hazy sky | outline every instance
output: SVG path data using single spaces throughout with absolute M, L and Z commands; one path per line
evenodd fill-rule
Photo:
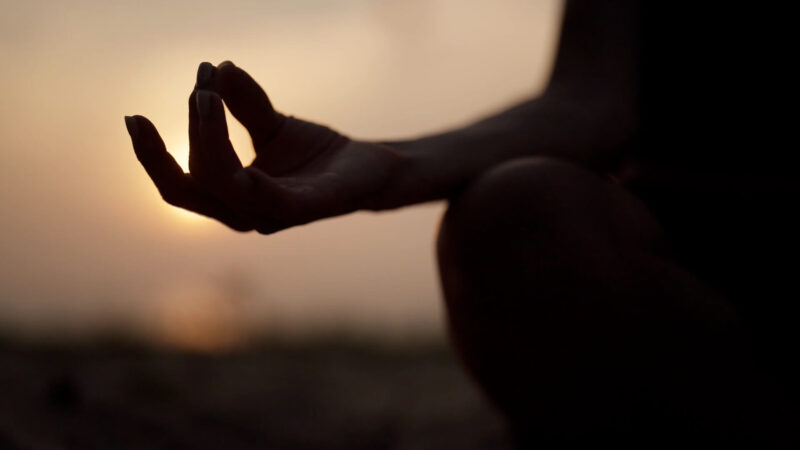
M 429 204 L 381 214 L 360 213 L 296 228 L 267 237 L 256 234 L 237 234 L 212 221 L 164 205 L 134 156 L 122 116 L 142 113 L 155 123 L 173 153 L 184 163 L 187 151 L 187 102 L 198 62 L 232 60 L 262 83 L 279 111 L 327 124 L 355 137 L 384 139 L 415 136 L 460 125 L 539 91 L 548 75 L 562 6 L 558 0 L 402 0 L 126 1 L 0 1 L 0 79 L 3 89 L 0 119 L 0 326 L 37 334 L 132 326 L 176 343 L 197 339 L 236 340 L 240 324 L 246 330 L 343 324 L 375 330 L 440 327 L 441 305 L 432 243 L 444 204 Z M 239 124 L 231 127 L 234 144 L 245 161 L 252 157 L 252 148 Z

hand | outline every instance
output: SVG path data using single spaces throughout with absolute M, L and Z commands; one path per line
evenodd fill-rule
M 247 73 L 227 61 L 216 68 L 207 62 L 200 65 L 197 84 L 189 99 L 190 173 L 185 174 L 167 151 L 156 129 L 149 120 L 141 116 L 126 117 L 126 123 L 138 158 L 166 201 L 171 204 L 214 218 L 239 231 L 257 230 L 265 235 L 293 226 L 362 209 L 379 209 L 381 193 L 405 163 L 404 157 L 387 145 L 355 141 L 324 126 L 282 115 L 274 110 L 265 92 Z M 249 167 L 243 167 L 229 141 L 223 101 L 235 118 L 243 124 L 251 136 L 257 157 Z

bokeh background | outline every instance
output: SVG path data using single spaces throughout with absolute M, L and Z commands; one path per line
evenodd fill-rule
M 397 340 L 443 335 L 442 309 L 432 244 L 444 203 L 432 203 L 385 213 L 359 213 L 292 229 L 275 235 L 237 234 L 212 221 L 165 205 L 136 161 L 123 123 L 123 115 L 144 114 L 157 125 L 171 152 L 184 164 L 187 156 L 187 101 L 199 62 L 231 60 L 255 76 L 280 111 L 326 124 L 355 137 L 371 139 L 409 138 L 458 126 L 541 91 L 550 69 L 562 6 L 558 0 L 312 0 L 154 1 L 122 2 L 83 0 L 66 2 L 1 0 L 0 5 L 0 87 L 0 330 L 5 334 L 32 340 L 86 339 L 99 334 L 120 333 L 179 348 L 214 350 L 238 345 L 256 336 L 344 330 Z M 229 118 L 233 142 L 244 161 L 252 158 L 252 149 L 243 128 Z
M 157 125 L 171 152 L 184 164 L 187 157 L 187 101 L 199 62 L 232 60 L 259 80 L 281 112 L 317 121 L 364 140 L 409 138 L 460 126 L 541 91 L 549 73 L 563 5 L 558 0 L 358 0 L 100 1 L 0 0 L 0 317 L 0 449 L 313 449 L 508 449 L 512 442 L 502 419 L 472 383 L 447 344 L 432 241 L 445 204 L 432 203 L 384 213 L 355 213 L 266 236 L 235 233 L 212 221 L 165 205 L 137 162 L 124 125 L 124 115 L 144 114 Z M 254 156 L 243 127 L 229 118 L 233 143 L 244 161 Z

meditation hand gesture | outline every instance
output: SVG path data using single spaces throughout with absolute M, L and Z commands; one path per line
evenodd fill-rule
M 355 141 L 324 126 L 280 114 L 274 110 L 265 92 L 248 74 L 231 63 L 226 62 L 217 67 L 205 62 L 199 66 L 196 86 L 189 99 L 190 173 L 186 175 L 168 152 L 154 125 L 143 116 L 125 117 L 137 156 L 165 200 L 169 203 L 216 219 L 239 231 L 255 230 L 267 234 L 296 225 L 361 209 L 377 209 L 377 199 L 389 180 L 403 165 L 404 157 L 387 145 Z M 257 157 L 249 167 L 243 167 L 229 140 L 223 102 L 250 133 Z

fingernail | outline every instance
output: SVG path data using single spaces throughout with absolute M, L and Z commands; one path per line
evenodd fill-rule
M 196 82 L 196 87 L 201 88 L 207 85 L 211 81 L 215 67 L 210 63 L 206 62 L 202 62 L 198 68 Z
M 137 122 L 135 118 L 130 116 L 125 116 L 125 121 L 126 127 L 130 136 L 132 140 L 136 140 L 138 136 L 138 126 Z
M 212 101 L 212 95 L 210 91 L 204 90 L 198 90 L 196 96 L 197 109 L 199 114 L 201 118 L 207 118 L 211 117 L 212 107 L 211 103 Z
M 234 181 L 238 187 L 244 190 L 251 190 L 254 186 L 254 182 L 252 178 L 246 170 L 243 169 L 236 172 L 233 176 Z

